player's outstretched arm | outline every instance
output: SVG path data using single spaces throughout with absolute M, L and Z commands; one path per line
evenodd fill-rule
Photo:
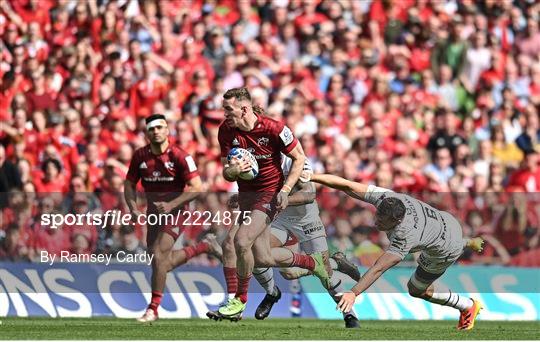
M 357 199 L 364 200 L 368 185 L 361 183 L 351 181 L 338 176 L 327 174 L 312 174 L 311 177 L 311 181 L 316 182 L 329 187 L 346 192 L 350 196 Z
M 402 259 L 401 257 L 392 253 L 386 252 L 381 256 L 380 256 L 372 267 L 365 273 L 354 287 L 350 291 L 343 294 L 338 306 L 338 310 L 345 312 L 349 312 L 354 304 L 355 298 L 369 288 L 385 271 L 399 263 Z

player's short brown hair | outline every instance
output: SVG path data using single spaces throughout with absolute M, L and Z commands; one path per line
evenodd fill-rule
M 406 211 L 405 205 L 403 203 L 400 199 L 393 197 L 389 197 L 384 199 L 383 199 L 377 208 L 377 215 L 391 218 L 397 221 L 401 221 L 404 218 Z
M 247 88 L 246 87 L 243 87 L 239 88 L 232 88 L 228 90 L 224 93 L 223 98 L 228 100 L 229 99 L 234 98 L 237 100 L 247 100 L 251 102 L 251 96 Z

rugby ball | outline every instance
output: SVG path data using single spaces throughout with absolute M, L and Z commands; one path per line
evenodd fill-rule
M 257 177 L 259 170 L 258 163 L 255 157 L 248 150 L 241 148 L 236 147 L 231 149 L 227 157 L 228 161 L 229 161 L 234 157 L 247 160 L 251 165 L 251 170 L 246 171 L 239 174 L 238 178 L 245 180 L 251 180 Z

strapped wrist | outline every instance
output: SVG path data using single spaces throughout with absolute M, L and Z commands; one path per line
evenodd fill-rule
M 292 190 L 292 188 L 286 184 L 284 184 L 281 190 L 283 192 L 290 193 Z

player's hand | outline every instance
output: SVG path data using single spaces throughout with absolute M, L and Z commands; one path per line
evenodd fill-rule
M 299 177 L 299 181 L 303 183 L 306 183 L 310 181 L 313 175 L 313 171 L 310 169 L 303 169 Z
M 230 174 L 234 177 L 238 177 L 239 173 L 245 172 L 251 170 L 251 165 L 247 160 L 234 157 L 230 160 L 229 165 L 230 170 L 231 168 Z
M 238 208 L 239 206 L 239 198 L 238 194 L 234 194 L 228 199 L 227 203 L 228 207 L 229 207 L 232 209 Z
M 173 209 L 173 207 L 170 202 L 156 202 L 155 204 L 159 214 L 166 214 L 170 213 Z
M 283 210 L 287 207 L 288 203 L 288 197 L 290 193 L 282 190 L 282 191 L 279 192 L 276 199 L 277 203 L 277 209 L 279 210 Z
M 338 310 L 344 313 L 347 313 L 351 311 L 353 306 L 355 302 L 356 296 L 353 292 L 349 291 L 347 291 L 341 295 L 341 299 L 338 304 L 337 307 Z

